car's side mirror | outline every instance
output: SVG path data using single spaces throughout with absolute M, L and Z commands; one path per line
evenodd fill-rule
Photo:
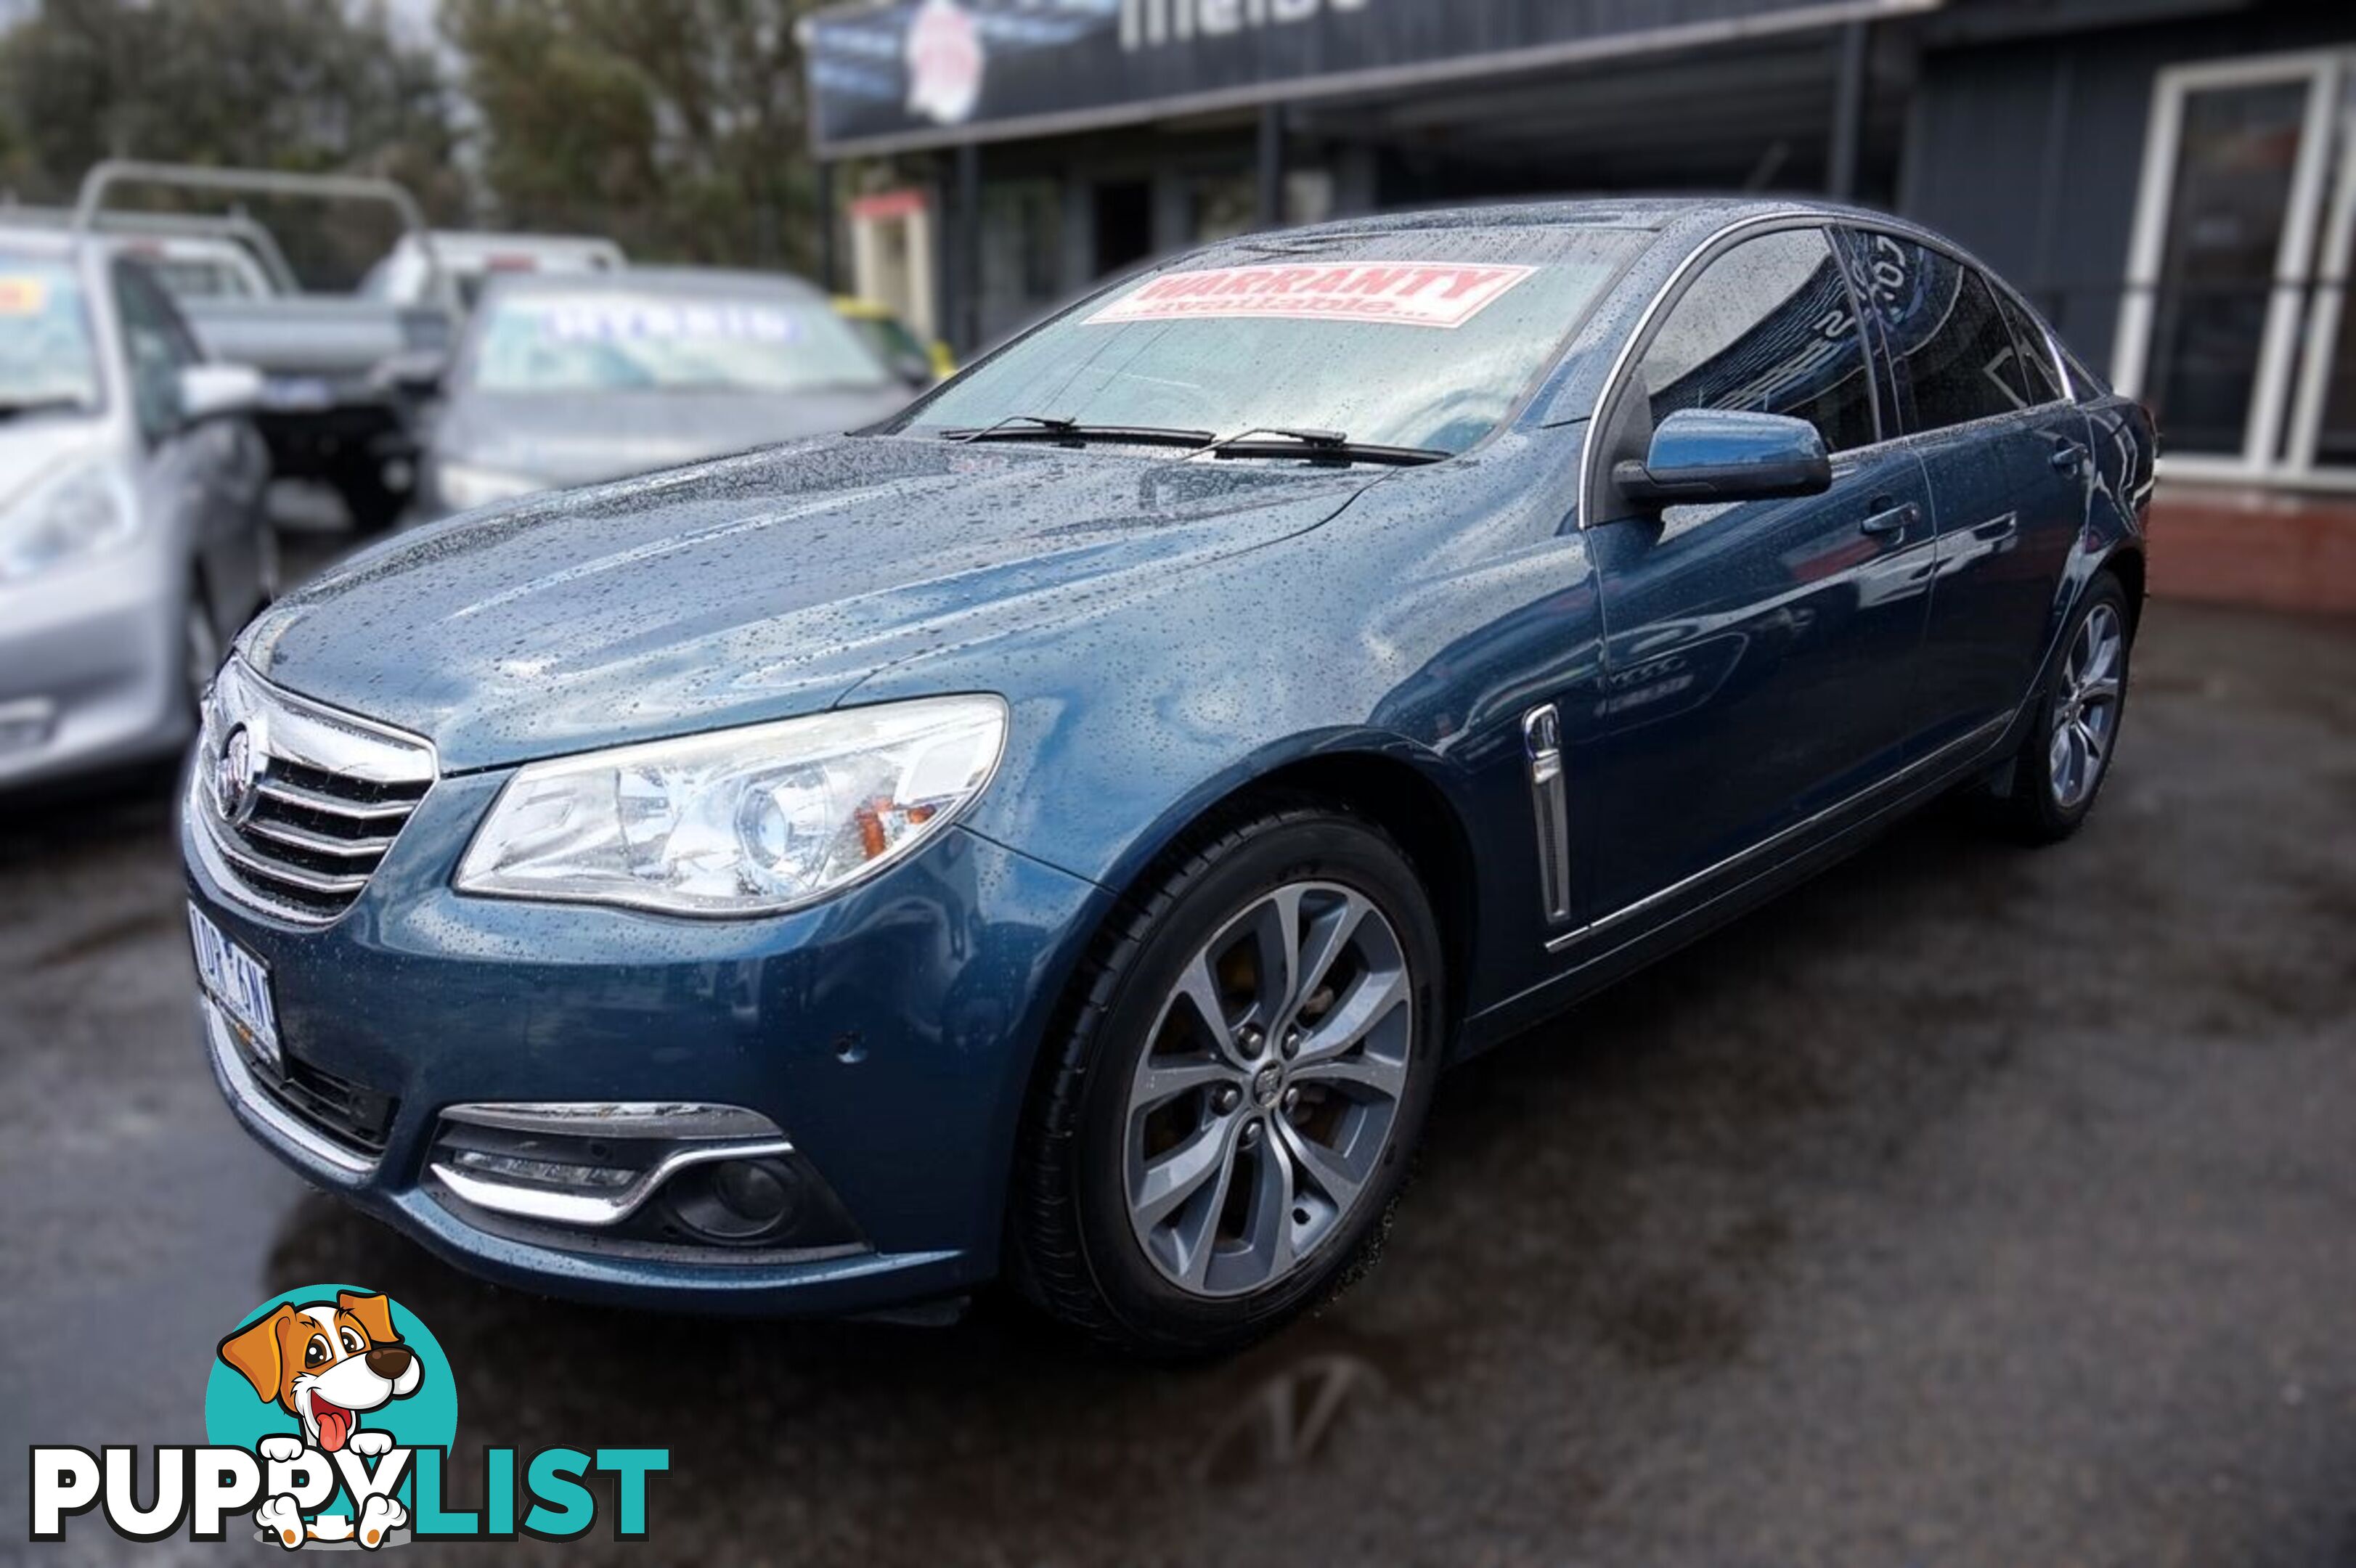
M 1644 460 L 1626 459 L 1613 465 L 1612 482 L 1629 501 L 1648 505 L 1720 503 L 1823 494 L 1831 485 L 1831 466 L 1821 433 L 1809 421 L 1786 416 L 1734 411 L 1688 409 L 1671 413 L 1655 428 Z
M 912 351 L 893 356 L 892 368 L 898 379 L 912 387 L 920 389 L 928 388 L 938 379 L 930 356 Z
M 411 348 L 391 355 L 377 364 L 372 378 L 379 386 L 412 398 L 424 399 L 437 396 L 450 369 L 450 355 L 437 348 Z
M 259 410 L 264 397 L 264 376 L 254 367 L 236 364 L 202 363 L 184 367 L 177 375 L 177 404 L 182 420 L 193 423 L 209 419 L 247 414 Z

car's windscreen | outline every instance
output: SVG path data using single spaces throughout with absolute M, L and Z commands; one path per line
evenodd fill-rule
M 1511 410 L 1644 235 L 1601 229 L 1469 229 L 1282 240 L 1155 272 L 1082 304 L 951 384 L 902 427 L 915 432 L 981 428 L 1016 418 L 1044 417 L 1092 425 L 1162 427 L 1233 435 L 1261 428 L 1330 431 L 1362 443 L 1460 453 L 1483 438 Z
M 16 257 L 0 251 L 0 418 L 33 410 L 94 408 L 101 402 L 100 375 L 81 287 L 76 271 L 52 260 Z
M 878 389 L 891 384 L 890 373 L 824 301 L 780 294 L 708 295 L 607 287 L 501 293 L 488 297 L 466 380 L 485 392 L 564 394 L 642 391 L 732 391 L 769 393 Z

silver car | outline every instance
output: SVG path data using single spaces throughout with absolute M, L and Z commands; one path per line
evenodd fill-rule
M 119 240 L 88 234 L 0 228 L 0 789 L 173 753 L 191 734 L 195 690 L 217 666 L 227 640 L 273 592 L 276 556 L 264 509 L 270 466 L 265 446 L 247 416 L 261 396 L 260 374 L 244 367 L 209 363 L 165 291 Z
M 423 517 L 466 510 L 529 493 L 610 480 L 796 438 L 864 427 L 899 411 L 911 390 L 835 313 L 827 294 L 792 277 L 713 269 L 654 268 L 569 276 L 516 273 L 497 277 L 486 291 L 439 391 L 445 400 L 434 425 L 418 499 Z

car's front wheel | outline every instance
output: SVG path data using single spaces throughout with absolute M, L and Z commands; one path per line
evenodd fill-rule
M 1354 1272 L 1381 1234 L 1430 1099 L 1446 1028 L 1439 931 L 1414 868 L 1388 836 L 1361 817 L 1301 804 L 1248 814 L 1192 839 L 1104 936 L 1083 975 L 1034 1087 L 1011 1217 L 1015 1278 L 1051 1314 L 1103 1339 L 1148 1354 L 1198 1354 L 1237 1347 L 1321 1300 Z

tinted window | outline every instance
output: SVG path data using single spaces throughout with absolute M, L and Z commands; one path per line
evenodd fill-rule
M 1655 423 L 1679 410 L 1697 408 L 1767 412 L 1805 419 L 1815 425 L 1833 452 L 1867 445 L 1878 438 L 1868 361 L 1851 303 L 1828 242 L 1819 229 L 1778 231 L 1741 242 L 1711 262 L 1678 299 L 1639 365 Z
M 114 278 L 135 412 L 142 430 L 154 436 L 170 430 L 179 418 L 178 372 L 201 357 L 159 286 L 135 265 L 123 263 L 114 268 Z
M 1998 307 L 2010 328 L 2014 339 L 2021 381 L 2032 405 L 2060 400 L 2065 396 L 2059 371 L 2050 355 L 2047 340 L 2040 325 L 2014 300 L 2000 290 L 1995 291 Z
M 1616 230 L 1499 227 L 1281 237 L 1184 260 L 1084 303 L 962 375 L 911 416 L 915 431 L 984 427 L 1020 414 L 1066 417 L 1091 423 L 1167 427 L 1229 434 L 1270 427 L 1336 430 L 1362 442 L 1463 452 L 1507 416 L 1644 237 Z
M 1882 324 L 1912 431 L 1928 431 L 2019 410 L 2031 400 L 2017 364 L 2013 341 L 1989 286 L 1975 272 L 1944 254 L 1907 239 L 1879 232 L 1859 235 L 1858 283 Z

